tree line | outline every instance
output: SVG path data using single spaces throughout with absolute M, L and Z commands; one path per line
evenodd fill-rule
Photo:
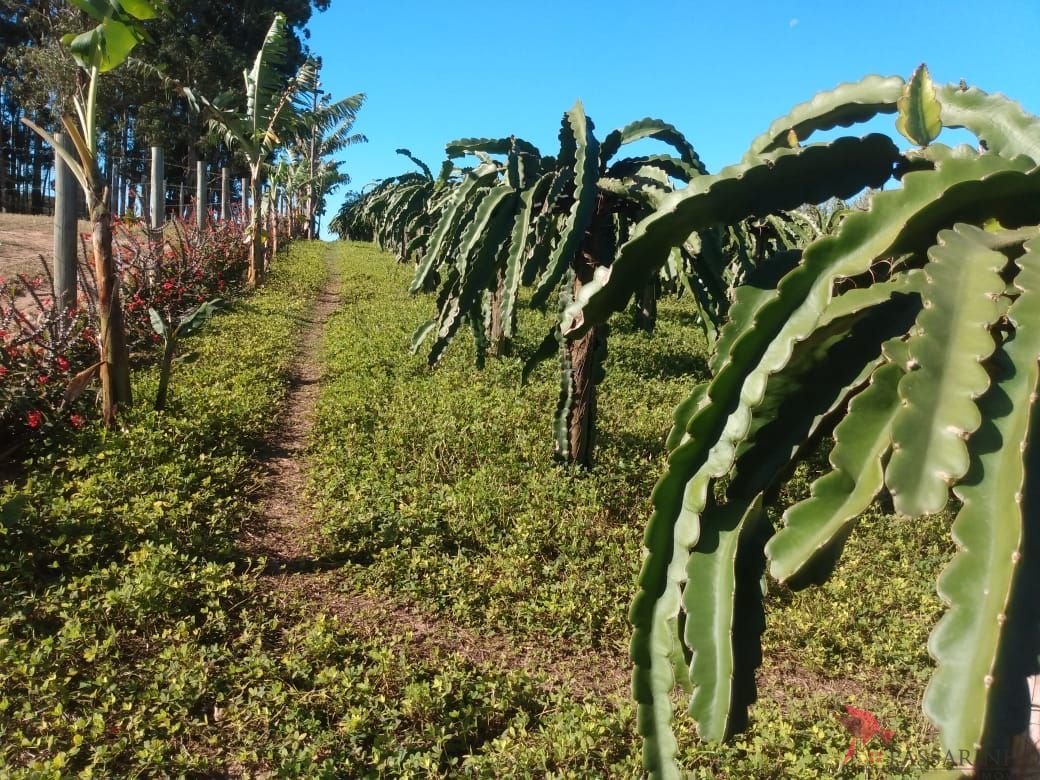
M 25 118 L 48 130 L 60 130 L 60 116 L 72 112 L 70 101 L 83 77 L 60 38 L 83 27 L 84 13 L 64 0 L 0 0 L 0 212 L 41 214 L 50 212 L 54 162 L 53 150 L 20 121 Z M 232 167 L 236 179 L 248 173 L 248 164 L 208 132 L 206 119 L 190 109 L 185 98 L 161 86 L 157 78 L 130 68 L 113 71 L 100 87 L 99 154 L 103 176 L 112 194 L 112 209 L 122 211 L 133 206 L 130 188 L 138 188 L 148 175 L 148 147 L 163 146 L 169 168 L 167 199 L 176 201 L 181 184 L 193 192 L 196 162 Z M 286 16 L 287 42 L 286 74 L 294 73 L 308 57 L 306 25 L 314 11 L 326 11 L 331 0 L 290 0 L 246 2 L 242 0 L 168 0 L 165 13 L 150 24 L 149 37 L 134 54 L 182 82 L 193 84 L 203 93 L 215 95 L 238 86 L 278 11 Z

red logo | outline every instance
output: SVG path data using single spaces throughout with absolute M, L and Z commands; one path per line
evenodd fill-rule
M 861 748 L 866 749 L 869 743 L 877 736 L 883 744 L 888 744 L 893 739 L 895 732 L 889 729 L 884 729 L 873 713 L 849 705 L 845 707 L 847 716 L 838 715 L 838 720 L 852 735 L 849 747 L 842 762 L 842 766 L 848 763 L 855 755 L 857 751 L 857 744 Z M 867 761 L 873 763 L 882 761 L 881 751 L 875 751 L 865 750 Z

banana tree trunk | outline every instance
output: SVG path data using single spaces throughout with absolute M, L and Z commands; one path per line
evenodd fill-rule
M 111 215 L 104 192 L 95 190 L 91 194 L 92 245 L 98 289 L 100 372 L 102 391 L 102 413 L 105 424 L 111 427 L 121 406 L 129 406 L 132 402 L 126 332 L 119 296 L 119 289 L 112 246 Z
M 166 342 L 160 366 L 160 371 L 159 384 L 156 395 L 154 406 L 155 411 L 164 411 L 167 399 L 169 382 L 178 339 L 174 333 L 170 333 Z
M 254 288 L 263 283 L 264 275 L 263 243 L 261 237 L 262 217 L 260 205 L 261 187 L 258 171 L 253 170 L 250 182 L 250 200 L 252 207 L 250 213 L 250 246 L 248 280 L 248 286 Z
M 304 212 L 303 217 L 305 221 L 306 237 L 309 240 L 313 240 L 315 236 L 313 197 L 313 186 L 308 184 L 307 195 L 304 205 Z

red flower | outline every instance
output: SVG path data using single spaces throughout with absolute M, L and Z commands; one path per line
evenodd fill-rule
M 64 372 L 68 371 L 70 366 L 69 362 L 66 358 L 62 356 L 58 356 L 56 359 L 56 363 L 60 371 Z
M 74 429 L 78 429 L 85 425 L 85 419 L 81 415 L 75 414 L 70 415 L 70 423 Z
M 41 385 L 46 385 L 49 380 L 49 376 L 44 374 L 37 377 L 37 382 Z
M 29 412 L 28 411 L 27 420 L 29 427 L 35 429 L 39 427 L 43 419 L 43 416 L 41 412 L 37 410 L 33 410 Z

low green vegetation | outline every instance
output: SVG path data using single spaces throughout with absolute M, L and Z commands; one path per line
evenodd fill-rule
M 247 467 L 277 408 L 302 315 L 323 279 L 319 248 L 299 248 L 282 267 L 275 282 L 261 294 L 240 302 L 196 339 L 197 363 L 177 368 L 165 414 L 154 413 L 144 403 L 128 411 L 120 428 L 107 431 L 93 424 L 42 450 L 27 463 L 27 476 L 19 484 L 5 486 L 4 497 L 19 493 L 27 499 L 25 510 L 0 530 L 0 774 L 109 776 L 206 765 L 206 744 L 219 742 L 212 726 L 214 705 L 247 697 L 254 668 L 264 636 L 271 636 L 270 618 L 257 611 L 250 578 L 236 575 L 236 538 L 251 508 Z M 152 370 L 137 378 L 143 397 L 154 397 L 159 372 Z M 234 360 L 228 360 L 228 344 L 234 344 Z
M 627 677 L 628 611 L 653 481 L 663 462 L 669 409 L 706 373 L 707 347 L 686 301 L 662 299 L 653 338 L 622 317 L 615 320 L 599 412 L 603 421 L 597 464 L 588 473 L 550 464 L 543 410 L 558 391 L 552 371 L 545 367 L 526 388 L 518 388 L 521 366 L 537 345 L 526 335 L 542 333 L 544 323 L 522 323 L 513 355 L 474 370 L 471 342 L 462 343 L 432 372 L 420 358 L 400 358 L 400 349 L 431 308 L 431 300 L 410 298 L 405 291 L 410 270 L 364 244 L 352 244 L 346 268 L 344 305 L 327 327 L 327 382 L 318 411 L 313 484 L 329 555 L 346 561 L 346 586 L 414 604 L 434 617 L 569 653 L 575 647 L 595 650 L 605 676 L 622 669 Z M 851 541 L 836 578 L 822 589 L 795 594 L 771 583 L 769 606 L 775 617 L 765 635 L 764 693 L 749 733 L 728 746 L 688 745 L 685 766 L 706 776 L 834 776 L 849 745 L 850 734 L 837 720 L 847 704 L 871 710 L 897 736 L 884 747 L 884 763 L 872 766 L 876 776 L 896 776 L 943 763 L 917 703 L 931 667 L 922 642 L 940 610 L 932 583 L 952 551 L 942 519 L 903 521 L 875 510 Z M 804 466 L 786 489 L 802 495 L 816 473 Z M 610 721 L 632 719 L 627 704 L 611 711 Z M 871 769 L 860 752 L 847 771 Z M 521 307 L 522 317 L 541 316 Z M 627 679 L 618 693 L 627 698 Z
M 462 341 L 435 372 L 401 351 L 431 303 L 404 293 L 411 270 L 364 244 L 295 244 L 279 262 L 267 287 L 215 317 L 195 339 L 200 360 L 176 368 L 165 415 L 137 406 L 113 431 L 90 425 L 30 460 L 26 475 L 2 494 L 26 496 L 26 510 L 0 530 L 0 775 L 18 777 L 204 775 L 312 777 L 549 776 L 638 776 L 639 749 L 627 678 L 628 611 L 653 476 L 661 469 L 668 411 L 705 372 L 704 338 L 682 300 L 662 301 L 654 337 L 616 317 L 600 403 L 603 425 L 597 465 L 587 473 L 549 464 L 544 409 L 558 391 L 548 366 L 519 388 L 520 365 L 536 345 L 521 334 L 513 356 L 477 370 Z M 752 729 L 726 746 L 698 744 L 686 719 L 683 762 L 697 777 L 898 777 L 941 762 L 918 704 L 930 664 L 919 648 L 940 606 L 929 585 L 950 553 L 941 522 L 905 522 L 877 512 L 864 520 L 833 580 L 821 590 L 794 595 L 772 583 L 761 702 L 752 711 Z M 256 463 L 277 419 L 307 307 L 323 282 L 326 257 L 340 264 L 343 304 L 327 326 L 322 394 L 316 413 L 310 494 L 298 500 L 327 534 L 319 554 L 344 563 L 332 574 L 342 590 L 298 604 L 239 547 L 257 503 Z M 425 618 L 424 631 L 444 638 L 441 650 L 415 640 L 416 627 L 385 621 L 363 629 L 339 621 L 325 599 L 350 598 L 358 593 Z M 876 739 L 840 769 L 852 737 L 840 721 L 847 704 L 869 710 L 895 734 L 886 745 Z M 578 658 L 603 685 L 562 682 L 553 660 Z M 533 655 L 527 672 L 465 645 L 469 640 Z M 134 379 L 148 398 L 159 380 L 154 369 Z M 788 488 L 803 493 L 814 474 L 805 466 Z M 517 332 L 538 335 L 544 322 Z

